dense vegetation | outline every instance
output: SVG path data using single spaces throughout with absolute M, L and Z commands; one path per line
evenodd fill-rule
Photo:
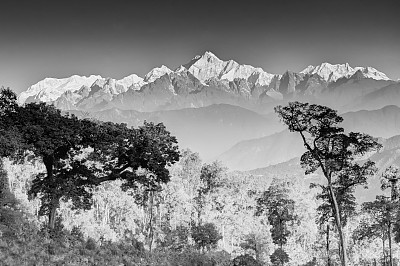
M 295 103 L 276 109 L 290 130 L 300 132 L 308 150 L 301 158 L 301 164 L 306 170 L 306 175 L 301 172 L 290 174 L 271 173 L 265 176 L 229 172 L 220 162 L 203 163 L 198 154 L 189 150 L 178 151 L 177 141 L 162 124 L 146 123 L 138 128 L 128 128 L 125 124 L 105 123 L 90 119 L 82 119 L 63 113 L 49 105 L 32 103 L 24 106 L 17 106 L 15 96 L 10 90 L 2 88 L 0 95 L 0 150 L 2 158 L 0 162 L 0 265 L 309 265 L 398 265 L 400 233 L 399 195 L 400 171 L 393 166 L 382 174 L 382 190 L 389 190 L 390 196 L 381 195 L 374 201 L 357 206 L 354 194 L 356 185 L 366 186 L 368 177 L 375 173 L 374 164 L 360 156 L 380 147 L 375 139 L 363 133 L 345 133 L 339 125 L 342 120 L 334 110 L 321 106 Z

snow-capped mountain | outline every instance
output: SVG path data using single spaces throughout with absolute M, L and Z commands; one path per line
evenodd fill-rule
M 233 60 L 225 61 L 221 60 L 215 55 L 211 52 L 205 52 L 205 54 L 201 56 L 197 55 L 187 64 L 183 66 L 198 79 L 202 82 L 206 82 L 208 80 L 212 78 L 216 78 L 221 80 L 225 80 L 232 81 L 235 79 L 248 79 L 252 77 L 254 83 L 261 86 L 268 85 L 272 82 L 271 81 L 275 75 L 265 72 L 263 69 L 254 67 L 249 65 L 241 65 Z
M 367 78 L 371 78 L 377 80 L 390 80 L 385 74 L 379 71 L 372 67 L 356 67 L 354 68 L 355 72 L 360 71 L 363 75 L 363 76 Z
M 19 103 L 38 101 L 53 103 L 57 107 L 64 110 L 104 110 L 110 108 L 118 108 L 148 112 L 162 110 L 171 110 L 190 107 L 202 107 L 214 104 L 232 104 L 258 111 L 267 112 L 265 106 L 274 106 L 277 101 L 298 99 L 302 98 L 315 99 L 322 103 L 338 102 L 339 106 L 334 105 L 339 109 L 346 104 L 350 104 L 359 97 L 393 83 L 385 74 L 371 67 L 351 67 L 348 63 L 335 65 L 324 63 L 318 66 L 310 66 L 299 73 L 287 71 L 282 75 L 271 74 L 260 68 L 238 63 L 232 60 L 224 61 L 211 52 L 206 52 L 202 55 L 195 56 L 189 63 L 181 65 L 174 71 L 164 65 L 154 68 L 142 78 L 135 74 L 130 75 L 120 80 L 93 75 L 89 77 L 74 76 L 64 79 L 57 79 L 47 78 L 33 85 L 19 96 Z
M 83 87 L 90 87 L 94 84 L 103 87 L 106 85 L 111 94 L 118 94 L 125 91 L 130 88 L 138 89 L 144 85 L 145 83 L 142 78 L 134 74 L 133 74 L 118 80 L 110 78 L 104 78 L 99 75 L 91 75 L 88 77 L 84 76 L 74 75 L 68 78 L 57 79 L 55 78 L 47 78 L 29 87 L 27 91 L 21 93 L 18 98 L 19 103 L 22 104 L 26 102 L 36 101 L 49 102 L 54 102 L 64 94 L 67 93 L 74 93 L 78 91 Z
M 164 65 L 160 66 L 162 67 L 157 67 L 153 69 L 147 74 L 145 76 L 144 81 L 145 83 L 149 83 L 153 82 L 157 79 L 165 75 L 165 74 L 169 74 L 173 72 L 173 71 Z
M 119 80 L 116 80 L 116 84 L 122 86 L 127 89 L 130 88 L 139 89 L 145 84 L 144 79 L 135 74 L 132 74 Z
M 68 91 L 75 91 L 79 89 L 83 86 L 89 86 L 93 84 L 97 79 L 101 79 L 102 77 L 98 75 L 92 75 L 88 77 L 84 76 L 73 75 L 72 77 L 59 79 L 55 78 L 46 78 L 33 85 L 19 95 L 18 100 L 20 104 L 31 101 L 37 101 L 50 102 L 54 101 L 58 98 L 64 93 Z
M 320 65 L 316 66 L 310 65 L 299 73 L 306 74 L 317 74 L 321 77 L 328 82 L 333 82 L 339 79 L 344 77 L 348 78 L 354 75 L 358 71 L 360 70 L 366 78 L 371 78 L 377 80 L 389 80 L 389 78 L 383 73 L 379 71 L 372 67 L 358 67 L 352 68 L 348 63 L 342 64 L 332 64 L 325 62 Z

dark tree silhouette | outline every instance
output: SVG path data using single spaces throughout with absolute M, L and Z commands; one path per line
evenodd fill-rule
M 286 106 L 276 106 L 275 111 L 283 122 L 287 125 L 290 131 L 299 133 L 307 151 L 301 156 L 301 164 L 307 175 L 320 169 L 326 179 L 329 193 L 331 207 L 335 220 L 339 235 L 341 250 L 341 264 L 345 266 L 347 263 L 346 246 L 342 229 L 343 225 L 342 216 L 334 186 L 337 180 L 343 179 L 346 186 L 350 188 L 360 185 L 367 186 L 367 177 L 375 172 L 374 163 L 368 160 L 362 164 L 356 162 L 360 157 L 370 151 L 378 149 L 382 146 L 373 138 L 366 134 L 350 132 L 351 133 L 344 133 L 344 129 L 338 125 L 344 120 L 338 115 L 336 111 L 324 106 L 313 104 L 295 102 L 291 102 Z
M 39 174 L 34 179 L 29 193 L 30 197 L 40 196 L 42 204 L 40 214 L 49 216 L 49 228 L 53 229 L 55 224 L 56 212 L 61 199 L 66 200 L 72 199 L 75 208 L 82 208 L 86 209 L 91 207 L 91 188 L 107 181 L 122 179 L 126 181 L 124 186 L 134 188 L 139 183 L 147 187 L 156 187 L 161 183 L 168 182 L 170 177 L 167 167 L 179 160 L 179 153 L 176 138 L 169 133 L 163 124 L 146 123 L 137 129 L 129 128 L 124 124 L 104 123 L 88 120 L 80 120 L 75 115 L 63 114 L 53 106 L 42 103 L 31 103 L 24 106 L 17 106 L 15 94 L 7 90 L 2 90 L 0 94 L 1 120 L 1 130 L 8 132 L 10 128 L 14 131 L 12 138 L 6 134 L 0 139 L 0 152 L 2 156 L 16 155 L 23 156 L 27 150 L 43 162 L 46 168 L 46 173 Z M 17 145 L 6 145 L 8 139 Z

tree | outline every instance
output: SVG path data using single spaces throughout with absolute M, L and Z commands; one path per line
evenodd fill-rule
M 22 219 L 22 215 L 18 207 L 19 203 L 18 201 L 10 190 L 9 183 L 6 172 L 3 168 L 3 162 L 4 161 L 0 160 L 0 237 L 8 234 L 12 234 L 21 221 Z
M 7 124 L 8 118 L 8 114 L 15 112 L 18 106 L 17 103 L 17 98 L 15 93 L 11 89 L 2 87 L 0 90 L 0 156 L 2 157 L 13 156 L 21 147 L 21 138 L 19 133 L 14 126 Z
M 286 183 L 277 183 L 277 179 L 274 179 L 270 187 L 261 196 L 257 201 L 257 208 L 256 215 L 262 215 L 264 212 L 268 217 L 269 222 L 272 227 L 270 231 L 274 243 L 279 246 L 271 256 L 271 262 L 275 265 L 282 265 L 288 262 L 289 258 L 288 254 L 284 251 L 283 247 L 287 242 L 290 232 L 287 227 L 287 223 L 295 219 L 294 212 L 294 201 L 288 198 L 288 189 L 285 187 Z
M 326 235 L 327 266 L 331 266 L 330 255 L 330 239 L 331 223 L 334 219 L 334 215 L 330 196 L 328 187 L 324 185 L 311 183 L 310 188 L 318 187 L 321 188 L 321 192 L 317 194 L 316 199 L 322 200 L 322 204 L 318 206 L 317 210 L 319 215 L 316 222 L 322 230 Z M 340 216 L 343 226 L 347 225 L 348 218 L 355 213 L 356 209 L 356 199 L 354 195 L 354 186 L 347 186 L 347 179 L 342 176 L 338 179 L 334 181 L 332 185 L 336 196 L 339 208 Z M 326 229 L 324 228 L 326 224 Z
M 385 261 L 385 239 L 387 238 L 389 242 L 389 260 L 390 266 L 394 265 L 392 264 L 391 235 L 392 226 L 396 218 L 396 213 L 398 210 L 396 203 L 391 201 L 390 198 L 383 196 L 377 196 L 375 201 L 363 203 L 362 207 L 362 211 L 366 212 L 373 219 L 368 219 L 368 221 L 363 221 L 354 233 L 355 237 L 358 239 L 378 237 L 382 238 L 383 256 Z
M 335 192 L 334 185 L 336 181 L 342 178 L 345 182 L 347 187 L 354 187 L 360 185 L 366 186 L 367 182 L 367 176 L 372 175 L 375 171 L 374 163 L 368 160 L 362 164 L 356 161 L 368 152 L 381 148 L 381 145 L 373 138 L 366 134 L 350 132 L 351 133 L 344 133 L 344 129 L 338 125 L 344 120 L 338 115 L 336 111 L 324 106 L 313 104 L 295 102 L 291 102 L 286 106 L 279 106 L 275 107 L 275 111 L 278 115 L 283 123 L 287 125 L 290 131 L 299 133 L 307 151 L 301 157 L 301 164 L 307 174 L 321 170 L 327 182 L 331 206 L 339 236 L 341 251 L 341 263 L 343 266 L 347 264 L 346 246 L 342 229 L 343 224 L 337 196 Z
M 202 249 L 206 248 L 209 250 L 216 247 L 217 243 L 222 237 L 218 231 L 215 225 L 211 223 L 205 223 L 205 224 L 192 227 L 192 232 L 191 232 L 193 240 L 195 241 L 197 248 Z
M 229 266 L 261 266 L 261 263 L 259 262 L 251 256 L 247 254 L 243 254 L 245 255 L 241 255 L 233 259 Z
M 289 257 L 287 253 L 281 248 L 279 248 L 274 251 L 274 252 L 270 257 L 272 265 L 277 266 L 283 265 L 288 262 L 289 262 Z
M 381 189 L 384 190 L 390 187 L 390 200 L 387 200 L 385 212 L 386 210 L 386 218 L 385 225 L 387 225 L 388 238 L 389 244 L 389 252 L 390 266 L 394 265 L 393 264 L 392 259 L 392 239 L 391 235 L 393 227 L 392 226 L 399 222 L 395 218 L 395 213 L 398 213 L 399 209 L 399 193 L 400 169 L 395 166 L 389 166 L 382 175 L 381 182 Z
M 390 188 L 391 198 L 392 201 L 396 201 L 399 197 L 399 193 L 400 187 L 399 188 L 400 182 L 400 169 L 396 166 L 391 166 L 386 169 L 382 175 L 381 182 L 381 189 L 384 190 L 388 188 Z
M 16 106 L 15 101 L 16 97 L 10 96 L 8 91 L 2 91 L 2 95 L 8 95 L 2 108 L 2 128 L 12 128 L 19 138 L 18 149 L 14 149 L 12 153 L 22 155 L 27 151 L 31 151 L 36 158 L 40 158 L 46 167 L 46 173 L 37 175 L 34 179 L 29 193 L 30 197 L 40 196 L 42 202 L 40 214 L 49 216 L 49 229 L 54 228 L 57 208 L 61 199 L 66 200 L 72 199 L 75 208 L 91 208 L 91 188 L 104 182 L 120 179 L 125 181 L 124 186 L 134 188 L 139 184 L 154 188 L 160 184 L 168 182 L 170 177 L 167 167 L 179 160 L 179 153 L 176 138 L 169 133 L 163 124 L 146 123 L 137 129 L 129 128 L 124 124 L 104 123 L 88 120 L 80 120 L 75 115 L 63 114 L 53 106 L 42 103 L 31 103 L 24 106 Z M 2 145 L 1 155 L 8 155 L 6 148 Z
M 183 251 L 188 244 L 189 228 L 181 225 L 176 227 L 176 229 L 174 229 L 166 228 L 167 232 L 165 238 L 161 244 L 162 246 L 172 250 L 175 251 L 179 252 Z
M 214 163 L 208 164 L 204 164 L 201 169 L 200 176 L 200 185 L 197 189 L 197 195 L 195 198 L 197 210 L 197 222 L 200 226 L 202 222 L 202 217 L 201 217 L 203 210 L 205 204 L 206 196 L 209 196 L 217 190 L 222 185 L 221 181 L 222 175 L 226 169 L 217 161 L 212 162 Z

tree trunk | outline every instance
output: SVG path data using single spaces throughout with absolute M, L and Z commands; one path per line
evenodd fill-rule
M 328 186 L 332 201 L 333 204 L 335 221 L 337 226 L 341 250 L 340 256 L 341 260 L 341 264 L 342 266 L 346 266 L 347 264 L 346 245 L 343 232 L 342 229 L 341 217 L 340 216 L 339 209 L 336 197 L 333 190 L 331 183 L 329 182 Z
M 58 205 L 58 200 L 54 199 L 52 199 L 49 208 L 49 213 L 48 218 L 49 216 L 49 221 L 48 225 L 49 229 L 53 230 L 55 228 L 55 224 L 56 216 Z
M 52 230 L 55 228 L 55 222 L 57 210 L 59 203 L 59 197 L 57 194 L 57 189 L 55 186 L 54 181 L 53 168 L 54 162 L 54 158 L 51 154 L 50 156 L 43 157 L 43 163 L 45 164 L 47 175 L 47 179 L 49 179 L 52 186 L 51 190 L 50 195 L 48 195 L 50 198 L 50 202 L 48 207 L 49 209 L 48 217 L 49 219 L 48 224 L 48 228 Z
M 386 264 L 386 259 L 385 244 L 385 235 L 384 235 L 385 233 L 383 232 L 382 240 L 383 256 L 383 266 L 387 265 Z
M 153 227 L 152 221 L 153 219 L 153 201 L 154 191 L 150 191 L 150 210 L 149 227 L 149 249 L 150 253 L 152 250 L 153 234 L 154 236 Z
M 327 259 L 327 266 L 330 266 L 331 265 L 330 260 L 330 248 L 329 243 L 330 245 L 329 239 L 329 235 L 330 231 L 329 224 L 327 224 L 327 228 L 326 243 Z
M 389 221 L 388 229 L 388 233 L 389 249 L 389 265 L 392 266 L 393 266 L 392 257 L 392 247 L 391 243 L 392 245 L 391 240 L 391 224 Z

